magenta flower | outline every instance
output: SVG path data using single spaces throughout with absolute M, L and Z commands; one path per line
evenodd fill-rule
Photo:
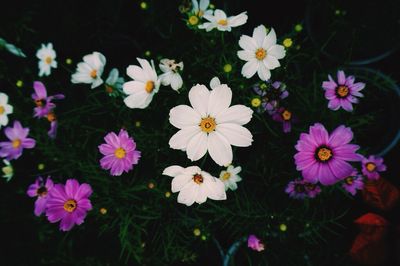
M 104 139 L 107 142 L 98 146 L 99 150 L 104 156 L 100 161 L 101 167 L 106 170 L 111 169 L 111 175 L 116 176 L 121 175 L 124 171 L 127 172 L 134 168 L 132 166 L 138 164 L 139 159 L 141 156 L 141 152 L 136 150 L 136 144 L 132 138 L 128 134 L 124 129 L 121 129 L 118 136 L 113 132 L 107 134 Z
M 264 244 L 254 235 L 249 235 L 247 242 L 248 242 L 248 247 L 254 250 L 259 251 L 259 252 L 264 250 Z
M 332 110 L 337 110 L 341 107 L 345 110 L 351 112 L 353 109 L 352 103 L 358 103 L 359 101 L 357 97 L 363 97 L 363 95 L 359 92 L 364 89 L 365 83 L 360 82 L 354 83 L 356 77 L 352 76 L 348 76 L 347 79 L 343 71 L 337 71 L 337 84 L 330 75 L 328 75 L 329 81 L 323 81 L 322 86 L 325 91 L 325 98 L 329 100 L 328 108 Z
M 48 132 L 48 136 L 53 139 L 56 137 L 58 125 L 58 122 L 54 113 L 52 112 L 51 112 L 47 114 L 47 119 L 50 123 L 50 128 Z
M 33 85 L 35 91 L 36 92 L 32 94 L 32 98 L 37 106 L 34 109 L 34 117 L 35 117 L 41 118 L 46 116 L 57 106 L 51 101 L 54 99 L 63 99 L 66 97 L 62 94 L 59 94 L 51 96 L 47 96 L 47 91 L 43 83 L 39 81 L 35 81 Z
M 302 133 L 295 147 L 298 153 L 294 155 L 297 170 L 302 171 L 302 174 L 305 180 L 311 183 L 315 183 L 319 182 L 324 185 L 331 185 L 343 179 L 351 174 L 354 168 L 347 161 L 360 161 L 363 157 L 355 152 L 359 149 L 359 145 L 349 144 L 349 143 L 353 138 L 353 133 L 351 129 L 344 126 L 343 125 L 336 128 L 330 136 L 322 124 L 317 123 L 312 126 L 311 125 L 309 134 Z
M 298 179 L 297 180 L 291 181 L 288 184 L 285 190 L 286 193 L 290 195 L 288 196 L 295 199 L 303 199 L 308 196 L 305 188 L 305 184 L 304 180 Z
M 363 175 L 367 177 L 370 180 L 376 180 L 380 178 L 380 176 L 379 172 L 381 172 L 386 171 L 387 167 L 386 166 L 383 162 L 383 158 L 379 157 L 376 157 L 372 155 L 367 158 L 364 157 L 362 160 L 362 171 Z
M 291 130 L 291 123 L 295 121 L 296 120 L 293 115 L 292 112 L 287 109 L 283 107 L 281 107 L 277 109 L 275 113 L 272 114 L 273 121 L 274 120 L 278 122 L 281 122 L 283 127 L 283 132 L 285 133 L 289 133 Z
M 37 197 L 35 204 L 34 213 L 36 216 L 40 216 L 44 212 L 46 208 L 46 204 L 48 199 L 48 195 L 49 191 L 53 188 L 53 182 L 49 176 L 45 182 L 44 181 L 42 177 L 38 177 L 34 183 L 30 185 L 27 191 L 27 195 L 30 197 Z
M 4 131 L 5 134 L 10 141 L 4 142 L 0 142 L 0 157 L 6 158 L 9 161 L 13 159 L 18 159 L 22 154 L 24 148 L 29 149 L 33 148 L 36 144 L 35 140 L 27 137 L 29 133 L 29 128 L 23 128 L 19 121 L 14 121 L 13 127 L 6 127 Z
M 305 191 L 306 191 L 308 197 L 310 198 L 314 198 L 319 194 L 321 193 L 321 189 L 320 186 L 317 185 L 309 182 L 304 182 Z
M 49 221 L 53 223 L 60 221 L 60 230 L 65 231 L 69 231 L 75 224 L 79 225 L 83 223 L 88 211 L 92 209 L 92 205 L 88 197 L 92 194 L 92 190 L 89 184 L 84 183 L 80 185 L 76 179 L 67 179 L 65 186 L 62 184 L 55 184 L 52 190 L 50 190 L 46 206 L 46 215 Z
M 354 196 L 357 192 L 357 190 L 362 190 L 364 186 L 364 184 L 362 176 L 358 174 L 357 170 L 354 170 L 351 174 L 350 176 L 346 177 L 343 181 L 342 187 L 352 195 Z

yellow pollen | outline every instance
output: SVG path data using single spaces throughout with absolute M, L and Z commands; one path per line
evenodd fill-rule
M 50 112 L 47 116 L 48 121 L 51 122 L 55 121 L 56 119 L 56 118 L 55 114 L 51 112 L 51 114 Z
M 317 153 L 318 159 L 324 162 L 328 160 L 332 157 L 332 151 L 330 149 L 326 148 L 320 148 Z
M 64 210 L 71 213 L 72 212 L 77 208 L 77 202 L 75 200 L 69 199 L 71 200 L 67 200 L 64 204 Z
M 255 53 L 257 59 L 259 60 L 263 60 L 266 56 L 266 51 L 262 48 L 258 48 Z
M 149 93 L 151 93 L 153 91 L 154 87 L 154 82 L 152 81 L 147 81 L 145 86 L 145 90 Z
M 93 69 L 90 73 L 91 78 L 93 78 L 93 79 L 97 78 L 97 70 Z
M 209 133 L 215 130 L 216 126 L 216 123 L 214 118 L 212 117 L 205 117 L 207 118 L 202 118 L 202 119 L 199 125 L 202 131 Z
M 350 177 L 345 178 L 344 182 L 349 185 L 352 185 L 353 183 L 353 177 L 350 176 Z
M 114 153 L 116 158 L 120 159 L 124 158 L 126 155 L 126 151 L 122 148 L 117 148 Z
M 347 86 L 339 86 L 336 91 L 339 96 L 341 97 L 345 97 L 349 94 L 349 90 Z
M 231 174 L 228 172 L 227 172 L 223 174 L 222 179 L 224 180 L 228 180 L 230 178 Z
M 51 57 L 47 57 L 46 56 L 45 61 L 47 64 L 51 64 L 52 60 L 52 58 Z
M 20 139 L 16 139 L 12 141 L 12 146 L 13 148 L 17 148 L 20 147 L 21 143 L 21 140 Z
M 188 21 L 189 23 L 189 24 L 193 26 L 198 24 L 199 22 L 199 18 L 197 16 L 193 15 L 194 16 L 190 16 Z
M 203 183 L 203 177 L 201 175 L 197 174 L 195 175 L 194 175 L 193 180 L 196 184 L 200 184 L 199 185 Z
M 5 108 L 4 107 L 0 105 L 0 115 L 4 113 L 5 112 Z
M 217 22 L 219 25 L 226 26 L 228 23 L 226 19 L 222 19 Z
M 290 120 L 291 119 L 292 113 L 290 111 L 286 110 L 282 113 L 282 118 L 286 121 Z
M 370 162 L 366 164 L 366 168 L 369 172 L 373 172 L 376 168 L 376 164 L 371 162 Z

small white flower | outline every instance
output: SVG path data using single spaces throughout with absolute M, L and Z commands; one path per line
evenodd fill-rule
M 208 0 L 200 0 L 199 2 L 196 0 L 192 0 L 192 4 L 193 8 L 192 9 L 192 13 L 201 18 L 202 17 L 206 14 L 208 15 L 212 15 L 213 10 L 209 9 L 207 9 L 209 5 L 210 1 Z
M 56 53 L 53 47 L 52 43 L 48 43 L 47 46 L 44 44 L 42 44 L 40 49 L 36 52 L 36 57 L 40 60 L 38 64 L 39 70 L 39 77 L 44 76 L 42 75 L 49 76 L 51 73 L 51 68 L 57 68 L 57 63 L 55 59 L 56 57 Z
M 246 23 L 248 18 L 247 13 L 246 11 L 239 14 L 239 15 L 227 17 L 227 16 L 224 11 L 220 10 L 221 9 L 216 9 L 213 15 L 211 14 L 204 14 L 203 18 L 204 18 L 209 21 L 204 23 L 200 25 L 199 26 L 200 29 L 205 29 L 207 32 L 212 30 L 212 29 L 216 28 L 220 31 L 231 31 L 231 28 L 240 26 Z
M 160 83 L 152 60 L 151 65 L 146 59 L 137 58 L 138 61 L 141 67 L 134 65 L 130 65 L 127 69 L 127 75 L 134 80 L 123 83 L 123 90 L 125 94 L 130 95 L 124 99 L 125 104 L 130 108 L 138 108 L 143 109 L 147 107 L 150 103 L 155 93 L 157 93 L 159 89 Z
M 184 84 L 179 72 L 184 69 L 182 68 L 184 67 L 183 62 L 177 63 L 173 60 L 167 59 L 162 59 L 160 62 L 159 66 L 163 73 L 159 76 L 162 85 L 166 86 L 171 85 L 172 89 L 176 91 L 178 91 L 182 86 Z
M 76 73 L 73 74 L 71 80 L 72 83 L 79 83 L 92 84 L 91 87 L 93 89 L 103 84 L 103 80 L 100 78 L 103 73 L 104 67 L 106 63 L 106 59 L 103 54 L 98 52 L 94 52 L 91 54 L 85 55 L 83 58 L 83 62 L 78 63 L 76 70 Z
M 242 169 L 240 166 L 236 167 L 229 165 L 227 169 L 222 171 L 221 171 L 219 179 L 223 182 L 225 186 L 225 190 L 231 189 L 233 191 L 237 189 L 237 185 L 236 183 L 242 180 L 238 173 L 240 173 Z
M 218 86 L 222 84 L 221 83 L 218 77 L 213 77 L 210 82 L 210 88 L 213 89 Z
M 177 202 L 190 206 L 195 202 L 199 204 L 203 203 L 209 198 L 213 200 L 226 200 L 226 194 L 223 182 L 207 173 L 196 166 L 192 166 L 185 168 L 176 165 L 165 168 L 163 172 L 163 175 L 174 177 L 171 184 L 171 191 L 174 193 L 179 191 Z
M 3 160 L 3 162 L 5 165 L 6 166 L 2 167 L 3 176 L 2 177 L 6 179 L 7 182 L 9 182 L 13 176 L 14 172 L 13 168 L 9 161 L 7 160 Z
M 113 87 L 113 88 L 122 89 L 122 86 L 124 82 L 124 78 L 123 77 L 119 77 L 119 72 L 117 68 L 113 68 L 110 72 L 108 77 L 105 82 L 107 85 Z
M 176 134 L 171 137 L 169 144 L 171 148 L 186 151 L 188 158 L 193 161 L 200 160 L 208 151 L 212 159 L 219 165 L 227 165 L 232 162 L 233 156 L 231 145 L 235 146 L 244 147 L 250 146 L 253 140 L 252 135 L 249 130 L 242 126 L 251 120 L 253 111 L 249 108 L 243 105 L 235 105 L 230 107 L 232 96 L 232 91 L 226 84 L 222 84 L 209 91 L 205 85 L 196 84 L 189 92 L 189 99 L 192 106 L 184 105 L 180 105 L 170 109 L 169 120 L 172 125 L 180 129 Z
M 265 26 L 261 25 L 254 29 L 252 37 L 246 35 L 242 35 L 239 41 L 239 45 L 243 50 L 238 51 L 237 54 L 239 58 L 248 62 L 243 67 L 241 72 L 244 77 L 250 78 L 257 72 L 260 79 L 265 81 L 270 79 L 271 75 L 270 70 L 274 69 L 280 66 L 278 59 L 281 59 L 285 57 L 285 48 L 281 45 L 277 45 L 276 35 L 273 28 L 267 35 Z
M 6 126 L 8 123 L 9 122 L 8 115 L 13 113 L 13 106 L 9 105 L 8 102 L 8 95 L 4 93 L 0 92 L 0 129 L 2 125 L 3 126 Z

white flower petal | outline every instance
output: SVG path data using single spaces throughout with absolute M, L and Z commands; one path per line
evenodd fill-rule
M 251 78 L 257 71 L 258 64 L 258 60 L 253 60 L 246 62 L 242 68 L 241 74 L 245 77 L 247 78 Z
M 151 101 L 152 99 L 153 94 L 149 94 L 144 90 L 143 90 L 133 93 L 129 96 L 124 99 L 124 104 L 125 102 L 126 106 L 133 109 L 133 108 L 137 108 L 142 109 L 146 108 Z
M 271 28 L 270 32 L 267 34 L 263 41 L 262 46 L 265 50 L 268 50 L 271 46 L 276 44 L 276 36 L 275 32 L 273 28 Z
M 208 103 L 210 92 L 207 88 L 207 87 L 203 85 L 197 84 L 196 86 L 192 87 L 190 91 L 189 92 L 189 99 L 192 106 L 201 116 L 202 117 L 206 117 L 208 108 Z
M 210 1 L 208 0 L 200 0 L 199 9 L 203 11 L 205 11 L 209 5 Z
M 217 115 L 224 111 L 226 111 L 229 107 L 231 103 L 232 97 L 232 92 L 230 88 L 225 84 L 221 84 L 212 90 L 209 97 L 208 108 L 208 112 L 207 112 L 210 116 L 215 118 Z
M 171 81 L 173 74 L 170 70 L 169 72 L 164 73 L 159 76 L 160 81 L 163 86 L 167 86 L 171 84 Z
M 279 62 L 275 57 L 271 55 L 267 55 L 265 59 L 263 61 L 264 65 L 269 69 L 274 69 L 278 67 L 280 67 L 280 63 Z M 260 67 L 262 66 L 261 64 Z
M 216 117 L 216 122 L 217 124 L 226 123 L 234 123 L 239 125 L 243 125 L 248 123 L 251 119 L 252 118 L 253 110 L 243 105 L 235 105 L 230 107 L 225 111 L 217 116 Z
M 171 109 L 169 115 L 169 120 L 172 125 L 176 127 L 181 129 L 190 126 L 198 126 L 201 121 L 201 118 L 199 113 L 189 106 L 185 105 L 180 105 Z
M 253 140 L 252 135 L 250 131 L 244 127 L 236 124 L 230 123 L 226 123 L 222 124 L 218 124 L 216 130 L 218 132 L 222 134 L 228 141 L 231 145 L 241 147 L 246 147 L 250 146 Z
M 246 11 L 234 16 L 232 16 L 227 19 L 229 27 L 237 27 L 243 25 L 247 22 L 248 16 Z
M 246 35 L 242 35 L 239 40 L 239 45 L 242 49 L 251 51 L 255 52 L 257 48 L 257 44 L 255 40 L 252 38 Z
M 195 202 L 199 204 L 200 204 L 204 203 L 207 199 L 209 192 L 207 187 L 202 184 L 200 185 L 199 185 L 197 197 L 195 198 Z
M 143 69 L 143 71 L 145 74 L 147 79 L 145 80 L 147 81 L 152 80 L 150 81 L 155 81 L 157 78 L 157 76 L 154 69 L 153 68 L 150 64 L 148 60 L 139 58 L 136 58 L 139 63 Z
M 103 81 L 102 79 L 98 77 L 99 78 L 94 79 L 91 86 L 91 89 L 93 89 L 101 85 L 102 83 L 103 85 Z
M 197 133 L 196 133 L 189 142 L 186 149 L 187 155 L 190 160 L 193 161 L 199 160 L 201 158 L 206 154 L 208 145 L 207 144 L 207 140 L 208 138 L 207 133 L 201 131 Z
M 262 47 L 264 40 L 267 34 L 266 33 L 266 29 L 264 25 L 259 25 L 258 27 L 254 28 L 252 37 L 256 42 L 257 48 Z
M 238 57 L 242 60 L 247 61 L 255 60 L 256 59 L 255 54 L 253 51 L 245 50 L 239 50 L 237 53 Z
M 196 125 L 197 126 L 186 127 L 180 130 L 172 136 L 170 140 L 169 139 L 169 144 L 170 148 L 175 149 L 183 150 L 185 151 L 189 142 L 194 136 L 196 133 L 200 132 L 200 127 Z
M 171 85 L 172 89 L 176 90 L 175 91 L 179 90 L 182 86 L 183 85 L 183 81 L 179 73 L 174 73 L 172 76 L 171 81 Z
M 207 142 L 208 147 L 208 151 L 211 157 L 217 164 L 222 166 L 230 164 L 232 162 L 233 156 L 231 145 L 229 143 L 226 138 L 216 131 L 212 131 L 214 132 L 209 133 L 208 138 L 208 144 Z
M 203 185 L 207 187 L 208 193 L 208 198 L 215 200 L 226 200 L 226 196 L 225 187 L 224 183 L 220 180 L 214 177 L 203 171 L 202 175 L 204 179 Z
M 143 82 L 137 81 L 128 81 L 123 84 L 123 89 L 124 93 L 129 95 L 133 93 L 138 93 L 144 91 L 145 91 L 145 85 Z
M 218 77 L 213 77 L 210 82 L 210 88 L 213 89 L 218 86 L 222 84 L 221 83 Z
M 190 206 L 193 204 L 198 193 L 198 185 L 194 183 L 192 184 L 189 183 L 180 191 L 177 199 L 178 203 L 180 203 Z
M 260 79 L 265 81 L 269 80 L 271 76 L 271 72 L 270 71 L 264 63 L 265 62 L 260 61 L 259 63 L 258 70 L 257 72 Z M 263 61 L 267 62 L 266 60 Z
M 217 9 L 214 12 L 214 17 L 216 21 L 222 20 L 226 20 L 227 18 L 226 14 L 223 10 Z
M 171 184 L 171 191 L 174 193 L 179 191 L 183 189 L 189 182 L 192 183 L 192 176 L 191 176 L 184 174 L 180 174 L 176 176 L 175 176 L 172 181 Z
M 184 168 L 180 166 L 176 165 L 171 165 L 173 166 L 170 166 L 164 169 L 163 173 L 161 174 L 169 176 L 174 177 L 183 173 L 184 172 Z
M 138 66 L 134 65 L 129 65 L 126 71 L 126 72 L 128 76 L 134 80 L 140 81 L 144 83 L 146 83 L 149 79 L 149 78 L 146 74 L 143 69 Z
M 277 59 L 281 59 L 285 57 L 286 52 L 283 46 L 281 45 L 273 45 L 267 50 L 267 54 L 270 55 L 274 56 Z
M 2 105 L 2 106 L 7 104 L 8 103 L 8 99 L 9 99 L 7 94 L 0 92 L 0 105 Z

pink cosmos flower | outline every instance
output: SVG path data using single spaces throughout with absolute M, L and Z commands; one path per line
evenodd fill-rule
M 294 155 L 297 170 L 302 171 L 302 174 L 305 180 L 311 183 L 315 183 L 319 182 L 324 185 L 331 185 L 343 179 L 351 174 L 354 168 L 347 161 L 360 161 L 363 157 L 355 152 L 359 149 L 359 145 L 349 144 L 349 143 L 353 138 L 353 133 L 351 129 L 342 125 L 336 128 L 330 136 L 322 124 L 317 123 L 312 126 L 311 125 L 309 134 L 302 133 L 295 147 L 298 152 Z
M 283 107 L 281 107 L 277 109 L 275 113 L 272 114 L 272 118 L 274 121 L 281 122 L 282 124 L 284 134 L 285 133 L 289 133 L 291 130 L 291 123 L 295 121 L 296 121 L 296 119 L 293 115 L 292 112 L 287 109 Z
M 349 76 L 346 78 L 344 71 L 337 71 L 337 84 L 330 75 L 328 75 L 329 81 L 323 81 L 322 86 L 325 91 L 325 96 L 329 101 L 328 108 L 332 110 L 337 110 L 341 107 L 345 110 L 351 112 L 353 109 L 352 103 L 358 103 L 359 101 L 357 97 L 362 97 L 364 95 L 359 92 L 364 89 L 365 83 L 360 82 L 354 83 L 356 77 L 352 76 Z
M 52 101 L 53 99 L 57 100 L 58 99 L 63 99 L 66 97 L 62 94 L 58 94 L 51 96 L 47 96 L 47 91 L 43 83 L 39 81 L 35 81 L 33 85 L 35 91 L 36 92 L 32 94 L 32 98 L 37 106 L 34 109 L 34 117 L 43 118 L 41 117 L 46 117 L 56 106 Z
M 386 166 L 383 162 L 383 158 L 379 157 L 374 157 L 376 156 L 372 155 L 367 158 L 363 158 L 362 161 L 362 173 L 370 180 L 376 180 L 380 178 L 380 176 L 379 172 L 381 172 L 386 171 L 387 167 Z
M 19 121 L 14 121 L 13 127 L 6 127 L 4 131 L 5 134 L 10 141 L 4 142 L 0 142 L 0 157 L 6 158 L 9 161 L 13 159 L 18 159 L 22 154 L 24 148 L 29 149 L 33 148 L 36 144 L 35 140 L 27 137 L 29 133 L 29 128 L 23 128 Z
M 30 197 L 37 197 L 35 204 L 34 213 L 36 216 L 40 216 L 45 211 L 48 198 L 48 194 L 54 186 L 53 182 L 49 176 L 45 182 L 42 177 L 38 177 L 34 183 L 30 185 L 27 191 L 27 195 Z
M 89 184 L 84 183 L 80 185 L 76 179 L 67 179 L 65 186 L 62 184 L 55 184 L 52 190 L 50 190 L 46 206 L 46 215 L 49 221 L 53 223 L 60 221 L 60 230 L 65 231 L 69 231 L 75 224 L 79 225 L 83 223 L 88 211 L 92 209 L 92 205 L 88 197 L 92 194 L 92 190 Z
M 118 135 L 113 132 L 107 134 L 104 139 L 107 142 L 98 146 L 99 150 L 104 156 L 100 161 L 101 167 L 106 170 L 111 169 L 111 175 L 116 176 L 120 176 L 123 172 L 127 172 L 133 169 L 133 164 L 137 165 L 141 156 L 141 152 L 136 150 L 136 144 L 133 139 L 128 134 L 124 129 L 121 129 Z
M 303 199 L 307 197 L 310 198 L 314 198 L 321 192 L 321 188 L 316 184 L 311 183 L 301 179 L 299 179 L 289 182 L 285 190 L 286 193 L 290 195 L 288 196 L 295 199 Z
M 264 250 L 264 244 L 254 235 L 249 235 L 248 240 L 248 247 L 254 250 L 259 251 L 259 252 Z
M 350 176 L 346 177 L 343 181 L 342 187 L 353 196 L 357 193 L 357 190 L 362 190 L 364 186 L 364 184 L 362 176 L 358 174 L 357 170 L 354 169 Z

